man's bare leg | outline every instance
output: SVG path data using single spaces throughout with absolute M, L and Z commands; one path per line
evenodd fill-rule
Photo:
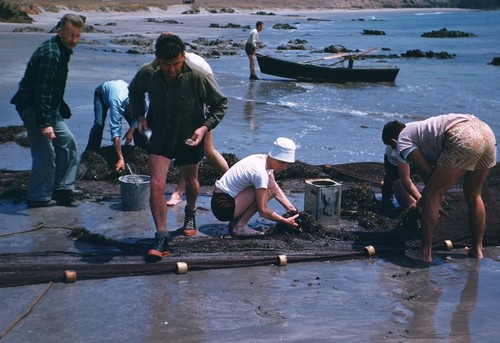
M 248 226 L 249 221 L 258 211 L 256 199 L 256 191 L 254 187 L 249 187 L 236 196 L 235 201 L 235 218 L 231 223 L 235 225 L 229 229 L 236 236 L 254 236 L 263 235 L 263 232 L 255 230 Z M 274 178 L 270 178 L 267 193 L 267 197 L 268 201 L 276 197 L 276 189 L 274 186 Z
M 151 178 L 150 179 L 150 208 L 155 226 L 156 230 L 153 246 L 147 252 L 148 258 L 160 259 L 163 257 L 170 255 L 170 250 L 168 245 L 169 237 L 166 226 L 167 220 L 167 207 L 164 194 L 165 182 L 171 160 L 159 155 L 154 155 L 150 154 L 148 157 L 148 165 Z
M 256 199 L 255 192 L 255 188 L 249 187 L 238 194 L 235 200 L 235 211 L 234 218 L 229 224 L 229 231 L 231 235 L 240 236 L 249 236 L 258 234 L 256 230 L 253 229 L 248 226 L 248 222 L 257 211 Z
M 204 147 L 204 153 L 208 161 L 222 174 L 226 172 L 229 168 L 227 162 L 221 154 L 214 148 L 213 141 L 213 135 L 211 130 L 205 134 Z M 182 202 L 182 197 L 185 191 L 186 186 L 185 182 L 183 178 L 181 178 L 176 189 L 172 194 L 170 198 L 167 202 L 167 206 L 174 206 Z
M 204 154 L 209 162 L 213 166 L 223 175 L 229 168 L 227 161 L 224 158 L 215 148 L 213 142 L 213 135 L 212 131 L 208 131 L 205 135 L 204 142 Z
M 483 255 L 482 251 L 483 247 L 482 245 L 485 225 L 486 225 L 486 213 L 484 203 L 481 194 L 484 183 L 489 173 L 489 169 L 482 169 L 471 172 L 465 174 L 463 187 L 465 198 L 467 202 L 469 210 L 469 224 L 473 239 L 473 243 L 471 247 L 464 250 L 473 258 L 482 259 Z
M 251 55 L 248 55 L 250 67 L 250 74 L 254 76 L 256 75 L 255 66 L 255 55 L 253 54 L 249 54 Z
M 432 244 L 434 231 L 438 224 L 439 216 L 442 200 L 446 192 L 465 172 L 461 170 L 444 168 L 438 166 L 434 170 L 431 177 L 424 190 L 421 199 L 417 202 L 417 206 L 421 207 L 422 217 L 421 216 L 422 236 L 422 245 L 420 250 L 410 251 L 406 253 L 407 257 L 429 263 L 432 262 Z
M 196 218 L 196 203 L 200 188 L 198 180 L 198 164 L 192 164 L 190 165 L 185 165 L 181 167 L 181 173 L 186 185 L 186 200 L 187 204 L 185 208 L 185 215 L 183 229 L 183 234 L 186 236 L 192 236 L 197 233 Z
M 200 188 L 198 177 L 198 164 L 194 164 L 192 165 L 186 165 L 181 167 L 181 172 L 183 179 L 185 183 L 185 188 L 187 207 L 191 209 L 196 209 L 196 203 Z
M 165 182 L 171 161 L 171 160 L 159 155 L 148 154 L 148 165 L 150 176 L 150 209 L 157 232 L 166 231 L 167 215 L 167 207 L 164 194 L 165 186 Z

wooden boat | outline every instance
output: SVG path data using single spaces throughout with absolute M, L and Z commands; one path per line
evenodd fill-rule
M 256 54 L 261 73 L 308 82 L 327 82 L 336 83 L 359 82 L 375 83 L 378 82 L 394 82 L 399 71 L 398 67 L 377 68 L 353 67 L 353 58 L 361 54 L 354 55 L 346 58 L 329 66 L 316 65 L 307 63 L 315 60 L 300 62 L 291 62 L 260 54 Z M 348 67 L 333 67 L 346 60 L 348 61 Z

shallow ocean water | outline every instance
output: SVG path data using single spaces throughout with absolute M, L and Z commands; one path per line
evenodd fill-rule
M 357 61 L 360 65 L 396 65 L 401 68 L 395 84 L 331 84 L 301 83 L 258 73 L 262 80 L 254 83 L 248 80 L 248 61 L 243 51 L 236 55 L 209 59 L 219 85 L 230 100 L 228 113 L 214 133 L 215 146 L 222 152 L 232 152 L 239 156 L 266 151 L 277 135 L 286 135 L 298 144 L 297 159 L 312 164 L 382 161 L 384 147 L 380 138 L 383 125 L 392 119 L 407 122 L 445 113 L 472 113 L 487 122 L 498 136 L 500 125 L 496 118 L 500 109 L 498 76 L 500 68 L 487 64 L 498 55 L 498 33 L 500 29 L 500 12 L 406 10 L 402 11 L 342 11 L 333 13 L 318 11 L 293 14 L 285 12 L 272 16 L 258 16 L 246 13 L 185 15 L 160 11 L 121 15 L 100 13 L 88 15 L 88 23 L 111 33 L 91 33 L 84 35 L 84 40 L 76 49 L 71 61 L 66 97 L 75 114 L 69 124 L 77 139 L 79 150 L 83 151 L 93 119 L 92 101 L 94 87 L 107 79 L 121 78 L 129 82 L 139 66 L 151 60 L 153 55 L 133 55 L 124 53 L 131 47 L 112 45 L 111 38 L 139 34 L 154 39 L 163 31 L 172 31 L 188 42 L 203 36 L 211 40 L 226 39 L 243 42 L 249 30 L 207 28 L 212 23 L 224 25 L 231 23 L 252 26 L 256 20 L 263 20 L 266 25 L 259 38 L 267 46 L 258 52 L 296 61 L 326 56 L 308 51 L 278 51 L 277 47 L 293 39 L 305 39 L 313 52 L 338 43 L 352 50 L 378 47 L 377 54 L 400 54 L 413 49 L 456 54 L 455 58 L 446 60 L 423 58 L 370 59 Z M 12 28 L 23 25 L 0 24 L 0 33 L 3 46 L 15 46 L 15 49 L 2 49 L 0 56 L 2 76 L 0 100 L 6 106 L 2 109 L 5 125 L 19 124 L 17 113 L 8 103 L 24 71 L 25 64 L 35 47 L 50 35 L 43 33 L 12 33 Z M 444 39 L 421 38 L 420 34 L 442 28 L 476 34 L 474 38 Z M 49 30 L 55 21 L 53 14 L 44 13 L 36 18 L 36 26 Z M 296 30 L 273 30 L 275 23 L 285 23 L 296 26 Z M 385 36 L 361 35 L 364 29 L 385 31 Z M 149 17 L 157 21 L 176 20 L 178 24 L 148 22 Z M 104 135 L 104 144 L 109 143 L 109 137 Z M 115 21 L 117 26 L 104 26 Z

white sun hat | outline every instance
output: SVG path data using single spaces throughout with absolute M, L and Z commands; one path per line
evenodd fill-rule
M 291 139 L 283 137 L 278 137 L 275 141 L 268 155 L 275 159 L 283 162 L 294 163 L 295 161 L 295 155 L 296 145 Z

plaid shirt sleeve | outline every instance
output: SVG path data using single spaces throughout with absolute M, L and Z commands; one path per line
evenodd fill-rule
M 40 127 L 46 127 L 54 125 L 60 115 L 59 106 L 63 98 L 68 71 L 68 67 L 70 51 L 63 51 L 59 45 L 55 37 L 41 46 L 34 54 L 30 62 L 31 66 L 31 78 L 35 81 L 33 84 L 33 103 L 37 116 L 37 121 Z

